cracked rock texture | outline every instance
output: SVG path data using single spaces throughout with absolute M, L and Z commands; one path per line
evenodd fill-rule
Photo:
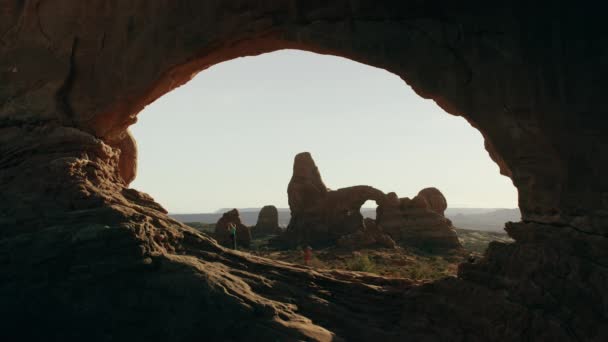
M 599 3 L 524 2 L 331 0 L 327 1 L 63 0 L 7 0 L 0 2 L 0 304 L 4 335 L 11 340 L 115 341 L 120 340 L 252 340 L 374 340 L 475 341 L 500 340 L 608 341 L 608 133 L 608 109 L 605 92 L 608 87 L 608 29 Z M 136 172 L 136 146 L 127 130 L 143 107 L 188 80 L 196 73 L 224 60 L 282 49 L 294 48 L 340 56 L 385 69 L 399 76 L 421 96 L 433 100 L 448 113 L 461 116 L 482 133 L 488 153 L 518 189 L 522 221 L 506 225 L 514 244 L 491 243 L 483 259 L 460 267 L 458 277 L 425 284 L 347 272 L 321 272 L 224 249 L 213 240 L 170 219 L 151 197 L 128 187 Z M 321 184 L 313 184 L 304 202 L 326 191 Z

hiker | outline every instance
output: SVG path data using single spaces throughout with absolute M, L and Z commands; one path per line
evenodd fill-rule
M 307 246 L 304 250 L 304 263 L 306 266 L 310 266 L 310 262 L 312 257 L 312 248 L 309 246 Z
M 232 246 L 234 250 L 237 250 L 236 230 L 236 226 L 234 223 L 230 223 L 229 226 L 229 232 L 232 243 Z

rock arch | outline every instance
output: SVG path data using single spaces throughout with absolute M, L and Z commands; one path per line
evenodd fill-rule
M 240 1 L 13 1 L 0 5 L 0 275 L 1 316 L 11 318 L 7 333 L 68 339 L 75 334 L 66 321 L 101 340 L 103 336 L 149 337 L 183 340 L 205 337 L 243 339 L 254 331 L 257 337 L 362 340 L 378 337 L 432 339 L 477 337 L 481 339 L 606 339 L 608 312 L 606 304 L 608 205 L 606 111 L 604 90 L 608 79 L 602 12 L 592 6 L 556 5 L 552 2 L 498 6 L 487 2 L 411 1 Z M 463 116 L 484 135 L 487 151 L 518 189 L 523 222 L 507 224 L 508 233 L 517 241 L 511 245 L 493 244 L 482 262 L 462 265 L 458 277 L 419 287 L 402 281 L 340 273 L 316 273 L 225 250 L 203 236 L 168 218 L 163 208 L 146 195 L 126 187 L 134 174 L 136 148 L 126 129 L 145 105 L 189 80 L 192 75 L 223 60 L 290 47 L 337 55 L 389 70 L 403 78 L 420 96 L 433 99 L 450 114 Z M 26 323 L 39 322 L 37 331 L 18 329 Z M 179 292 L 167 284 L 177 281 L 182 286 Z M 141 312 L 162 313 L 138 319 Z M 427 326 L 429 321 L 445 322 L 440 326 Z M 215 329 L 194 329 L 210 323 Z M 328 311 L 318 311 L 321 302 Z M 439 317 L 451 316 L 449 323 Z

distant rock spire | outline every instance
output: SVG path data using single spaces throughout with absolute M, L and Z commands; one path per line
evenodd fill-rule
M 303 152 L 296 155 L 294 159 L 293 174 L 288 186 L 289 205 L 292 212 L 308 208 L 316 203 L 327 194 L 328 190 L 322 179 L 319 171 L 310 153 L 308 152 Z

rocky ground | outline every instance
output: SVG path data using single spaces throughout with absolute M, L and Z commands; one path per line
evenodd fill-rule
M 311 262 L 311 267 L 317 269 L 334 269 L 367 272 L 385 276 L 406 278 L 414 280 L 434 280 L 456 275 L 458 264 L 463 262 L 471 256 L 476 257 L 481 257 L 489 243 L 493 241 L 508 242 L 513 241 L 504 233 L 496 233 L 457 228 L 458 236 L 466 251 L 441 255 L 428 253 L 419 250 L 400 247 L 393 249 L 384 248 L 366 249 L 355 251 L 334 247 L 314 250 Z M 270 237 L 259 239 L 254 239 L 248 251 L 253 254 L 273 259 L 302 265 L 304 262 L 302 249 L 277 250 L 269 246 Z M 194 222 L 187 224 L 211 235 L 214 230 L 214 224 Z

